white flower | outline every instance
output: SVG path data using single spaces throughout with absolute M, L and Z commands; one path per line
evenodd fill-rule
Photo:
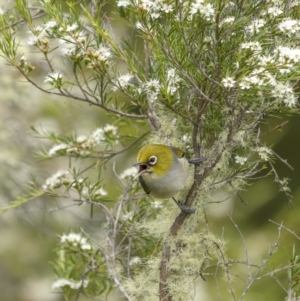
M 37 36 L 32 35 L 32 36 L 29 37 L 27 43 L 28 45 L 33 46 L 37 44 L 39 40 Z
M 147 94 L 148 101 L 152 103 L 154 103 L 157 99 L 160 89 L 160 84 L 159 80 L 155 79 L 151 79 L 153 80 L 150 80 L 144 84 L 144 88 Z
M 285 98 L 284 98 L 283 102 L 289 107 L 294 107 L 296 105 L 297 101 L 297 99 L 294 94 L 290 94 Z
M 270 15 L 274 17 L 276 17 L 281 14 L 283 13 L 283 9 L 282 11 L 279 7 L 273 6 L 272 6 L 268 8 L 266 12 L 263 13 L 266 14 Z
M 68 233 L 70 234 L 65 235 L 67 234 L 62 235 L 60 241 L 62 244 L 67 243 L 73 246 L 74 247 L 79 247 L 83 250 L 91 250 L 92 246 L 88 243 L 87 244 L 87 239 L 81 236 L 80 234 L 76 233 Z
M 132 80 L 133 75 L 129 74 L 127 74 L 120 76 L 116 81 L 116 82 L 119 86 L 119 87 L 123 89 L 127 87 L 129 85 L 131 78 Z M 112 89 L 115 91 L 118 89 L 115 87 Z
M 120 178 L 122 179 L 134 177 L 137 175 L 137 171 L 136 167 L 131 167 L 127 169 L 121 173 Z
M 88 139 L 86 135 L 81 135 L 76 138 L 76 142 L 80 144 L 86 141 L 88 140 L 86 139 Z
M 118 131 L 118 128 L 116 126 L 108 124 L 106 124 L 103 130 L 104 130 L 105 133 L 110 133 L 114 136 L 116 136 Z
M 270 55 L 266 55 L 268 56 L 258 56 L 259 62 L 260 60 L 260 65 L 263 66 L 270 65 L 268 64 L 273 64 L 275 61 L 274 57 Z
M 163 208 L 163 204 L 159 201 L 153 201 L 152 204 L 154 208 L 159 209 Z
M 57 152 L 59 152 L 61 150 L 66 150 L 68 147 L 68 145 L 63 143 L 61 144 L 55 145 L 48 151 L 48 155 L 51 156 L 53 156 L 57 154 Z
M 64 40 L 65 44 L 63 48 L 61 48 L 61 55 L 66 56 L 74 56 L 76 53 L 76 45 L 72 44 L 73 43 L 68 43 L 65 41 Z
M 71 32 L 78 28 L 78 24 L 74 23 L 70 25 L 67 25 L 66 32 Z
M 214 9 L 213 5 L 209 3 L 206 4 L 205 5 L 203 0 L 197 0 L 191 4 L 190 11 L 190 15 L 192 16 L 199 12 L 206 20 L 210 21 L 214 15 L 215 12 Z
M 123 221 L 127 221 L 127 220 L 132 218 L 133 214 L 133 212 L 128 212 L 124 214 L 123 213 L 123 217 L 122 215 L 121 218 Z
M 163 3 L 161 7 L 160 6 L 160 10 L 166 13 L 172 12 L 173 10 L 173 9 L 172 5 L 164 3 Z
M 102 196 L 106 196 L 108 194 L 107 191 L 106 192 L 103 188 L 99 188 L 99 189 L 95 191 L 94 195 Z
M 56 25 L 57 27 L 57 22 L 55 20 L 52 20 L 48 21 L 45 25 L 45 27 L 46 29 L 55 27 Z
M 65 177 L 70 173 L 67 171 L 59 171 L 53 175 L 47 179 L 46 178 L 45 185 L 42 186 L 43 189 L 46 189 L 51 188 L 49 189 L 59 188 L 63 183 L 63 178 L 67 178 Z
M 99 144 L 100 142 L 105 140 L 104 130 L 101 128 L 99 128 L 97 129 L 93 132 L 91 136 L 94 140 L 96 144 Z
M 296 63 L 300 62 L 300 48 L 292 48 L 281 46 L 280 45 L 277 49 L 280 59 L 280 62 L 285 63 Z
M 4 15 L 4 10 L 0 8 L 0 15 Z
M 222 26 L 224 24 L 229 23 L 233 23 L 235 19 L 235 17 L 228 17 L 224 18 L 224 19 L 220 21 L 220 26 Z
M 235 162 L 238 164 L 244 165 L 246 163 L 247 159 L 247 157 L 243 157 L 236 155 L 235 158 Z
M 251 88 L 253 86 L 261 86 L 265 83 L 264 82 L 258 75 L 253 73 L 254 74 L 252 74 L 248 76 L 243 77 L 241 81 L 240 80 L 239 85 L 242 90 L 246 90 Z
M 54 72 L 47 73 L 49 74 L 45 77 L 44 82 L 45 83 L 50 83 L 52 85 L 60 86 L 61 84 L 61 82 L 63 74 L 58 71 L 54 71 Z
M 200 11 L 201 14 L 204 15 L 205 18 L 210 21 L 214 15 L 214 9 L 212 5 L 213 4 L 208 3 L 208 4 L 203 5 L 202 9 Z
M 273 85 L 274 88 L 273 89 L 271 92 L 272 96 L 282 101 L 287 105 L 285 106 L 291 107 L 295 106 L 297 102 L 297 99 L 295 95 L 292 87 L 287 83 L 274 82 Z
M 69 279 L 61 278 L 57 280 L 52 284 L 52 289 L 56 289 L 61 288 L 65 286 L 69 286 L 72 289 L 78 289 L 81 287 L 82 287 L 86 288 L 89 284 L 89 280 L 87 279 L 76 281 L 72 279 Z
M 246 27 L 246 28 L 250 33 L 259 32 L 260 28 L 261 28 L 265 25 L 266 21 L 263 19 L 256 19 L 252 21 L 249 26 Z
M 293 34 L 300 30 L 300 21 L 298 20 L 289 19 L 285 19 L 285 20 L 281 22 L 278 26 L 279 30 L 284 33 L 288 35 L 289 37 L 292 33 Z
M 136 256 L 135 256 L 131 258 L 129 262 L 130 267 L 131 266 L 140 265 L 142 262 L 140 257 Z
M 98 60 L 102 61 L 106 61 L 110 56 L 111 58 L 111 53 L 109 48 L 107 47 L 102 46 L 96 51 L 95 52 L 96 57 L 97 55 Z
M 195 14 L 202 8 L 203 4 L 204 1 L 202 0 L 196 0 L 195 2 L 191 3 L 190 14 L 193 15 Z
M 236 81 L 231 77 L 227 77 L 222 79 L 222 83 L 225 88 L 233 88 L 235 85 Z
M 117 2 L 117 6 L 120 7 L 126 7 L 130 5 L 130 2 L 127 0 L 120 0 Z
M 249 42 L 245 43 L 242 43 L 241 45 L 241 49 L 251 49 L 249 50 L 260 52 L 262 50 L 261 46 L 259 42 Z
M 258 147 L 256 150 L 261 158 L 262 159 L 266 161 L 270 160 L 269 159 L 269 155 L 273 153 L 272 152 L 269 148 L 265 147 Z
M 167 91 L 172 95 L 177 91 L 178 83 L 181 82 L 181 79 L 176 72 L 177 71 L 173 68 L 172 68 L 167 71 L 167 80 L 168 84 Z

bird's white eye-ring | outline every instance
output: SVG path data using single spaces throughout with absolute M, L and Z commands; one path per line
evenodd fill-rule
M 157 157 L 155 156 L 151 156 L 148 161 L 149 164 L 153 166 L 154 165 L 157 163 Z

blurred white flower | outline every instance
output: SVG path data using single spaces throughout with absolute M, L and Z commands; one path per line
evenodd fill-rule
M 102 188 L 100 188 L 94 192 L 94 195 L 105 196 L 108 194 L 107 191 L 106 191 Z
M 144 90 L 146 91 L 148 100 L 151 103 L 153 103 L 157 100 L 159 92 L 160 92 L 160 88 L 161 86 L 159 80 L 155 79 L 152 79 L 150 80 L 144 84 Z
M 49 157 L 50 156 L 53 156 L 57 154 L 58 151 L 62 150 L 66 150 L 68 147 L 68 145 L 63 143 L 62 144 L 58 144 L 53 146 L 48 152 Z
M 52 289 L 56 289 L 61 288 L 65 286 L 69 286 L 72 289 L 78 289 L 83 286 L 85 289 L 89 284 L 89 280 L 87 279 L 76 281 L 72 279 L 69 279 L 61 278 L 57 280 L 52 284 Z
M 99 144 L 100 142 L 105 140 L 104 130 L 101 128 L 97 128 L 92 134 L 91 136 L 94 140 L 96 144 Z
M 37 36 L 32 35 L 32 36 L 29 37 L 27 43 L 28 45 L 33 46 L 37 44 L 39 40 Z
M 244 165 L 246 163 L 247 159 L 247 157 L 243 157 L 236 155 L 235 158 L 235 162 L 238 164 Z
M 78 24 L 76 23 L 74 23 L 70 25 L 67 25 L 66 32 L 70 32 L 73 31 L 78 28 Z
M 137 168 L 135 167 L 131 167 L 127 169 L 121 173 L 120 178 L 123 179 L 132 177 L 132 178 L 136 176 L 137 174 Z
M 86 139 L 88 139 L 86 135 L 81 135 L 76 138 L 76 142 L 81 144 L 82 143 L 86 141 L 88 140 Z
M 43 189 L 47 189 L 50 188 L 50 189 L 59 188 L 63 183 L 63 178 L 65 178 L 69 173 L 69 172 L 65 170 L 66 171 L 59 171 L 47 179 L 46 179 L 45 183 L 42 187 Z
M 113 136 L 116 136 L 118 131 L 118 128 L 116 126 L 108 124 L 106 124 L 103 130 L 104 130 L 105 133 L 112 133 Z
M 80 234 L 76 233 L 68 233 L 70 234 L 66 234 L 62 235 L 60 240 L 62 244 L 65 243 L 67 243 L 75 247 L 79 247 L 83 250 L 91 250 L 92 246 L 88 243 L 87 244 L 87 239 L 83 237 Z
M 45 77 L 44 82 L 45 83 L 50 83 L 50 84 L 55 86 L 56 85 L 61 85 L 61 83 L 63 75 L 60 71 L 55 71 L 48 73 L 49 74 Z
M 135 256 L 131 258 L 129 262 L 130 267 L 131 266 L 140 265 L 142 262 L 140 257 L 136 256 Z
M 117 2 L 117 6 L 120 7 L 126 7 L 130 5 L 130 2 L 127 0 L 120 0 Z
M 250 24 L 250 25 L 246 27 L 247 31 L 251 32 L 249 33 L 259 32 L 260 28 L 264 27 L 264 26 L 266 22 L 264 19 L 254 19 Z
M 262 159 L 265 161 L 268 161 L 269 159 L 269 155 L 273 153 L 272 152 L 269 148 L 265 147 L 258 147 L 256 150 L 261 158 Z
M 222 79 L 222 83 L 225 88 L 233 88 L 235 85 L 236 81 L 231 77 L 227 77 Z
M 102 61 L 106 61 L 110 56 L 111 58 L 111 52 L 109 48 L 107 47 L 102 46 L 97 50 L 95 52 L 96 57 L 97 55 L 98 60 Z
M 159 209 L 163 208 L 163 204 L 159 201 L 153 201 L 152 204 L 154 208 Z

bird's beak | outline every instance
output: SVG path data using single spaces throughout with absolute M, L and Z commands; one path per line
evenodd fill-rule
M 142 174 L 146 172 L 147 172 L 149 165 L 148 167 L 147 163 L 142 162 L 138 162 L 134 164 L 133 163 L 132 167 L 135 166 L 139 166 L 138 174 L 135 176 L 134 180 L 140 176 Z

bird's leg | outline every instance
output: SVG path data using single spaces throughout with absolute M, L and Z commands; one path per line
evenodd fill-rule
M 195 213 L 196 210 L 189 207 L 188 207 L 181 202 L 176 200 L 173 196 L 172 198 L 176 204 L 181 210 L 182 211 L 186 213 L 191 214 Z
M 198 165 L 202 163 L 205 159 L 206 158 L 201 157 L 199 158 L 193 158 L 188 160 L 189 163 L 194 165 Z

